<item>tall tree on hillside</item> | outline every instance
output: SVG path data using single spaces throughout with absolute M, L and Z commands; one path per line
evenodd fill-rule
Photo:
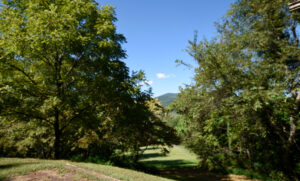
M 182 90 L 174 107 L 185 116 L 189 123 L 190 129 L 187 135 L 187 143 L 195 152 L 199 154 L 203 165 L 225 169 L 226 166 L 236 166 L 251 169 L 277 177 L 283 173 L 292 179 L 299 177 L 296 166 L 299 161 L 300 151 L 299 138 L 300 82 L 299 78 L 300 70 L 300 51 L 298 35 L 299 31 L 299 14 L 290 12 L 288 8 L 289 0 L 275 0 L 271 1 L 265 0 L 237 0 L 232 6 L 225 17 L 223 23 L 218 25 L 219 36 L 211 41 L 191 41 L 188 51 L 200 65 L 196 69 L 195 84 L 189 86 Z
M 99 7 L 95 0 L 58 0 L 54 1 L 48 0 L 2 0 L 0 12 L 0 119 L 2 124 L 10 125 L 16 127 L 24 124 L 28 126 L 24 129 L 33 133 L 22 133 L 13 139 L 21 140 L 26 139 L 20 135 L 35 135 L 36 140 L 44 138 L 44 144 L 36 149 L 47 147 L 50 153 L 54 152 L 54 158 L 66 157 L 77 150 L 86 149 L 86 154 L 95 153 L 107 149 L 113 149 L 114 145 L 121 145 L 127 143 L 134 143 L 134 134 L 143 132 L 142 127 L 151 123 L 150 116 L 146 103 L 150 98 L 150 93 L 142 92 L 137 84 L 145 79 L 142 73 L 136 73 L 130 76 L 126 64 L 120 60 L 126 57 L 125 51 L 121 48 L 121 43 L 125 42 L 124 36 L 116 33 L 114 9 L 110 6 Z M 108 146 L 102 149 L 91 148 L 91 145 L 102 145 Z M 1 134 L 7 134 L 11 133 L 2 129 Z M 141 116 L 136 111 L 147 113 Z M 130 135 L 126 138 L 125 133 Z

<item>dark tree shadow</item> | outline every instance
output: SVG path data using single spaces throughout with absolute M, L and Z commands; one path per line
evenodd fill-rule
M 192 165 L 193 163 L 188 161 L 182 160 L 153 160 L 149 161 L 142 161 L 143 164 L 153 166 L 159 168 L 175 168 L 190 167 L 191 163 Z
M 15 163 L 1 164 L 0 162 L 0 170 L 3 169 L 8 169 L 13 167 L 17 167 L 30 164 L 36 164 L 39 162 L 31 162 L 27 163 Z
M 0 163 L 0 172 L 6 169 L 8 169 L 18 167 L 25 165 L 36 164 L 38 164 L 38 162 L 31 162 L 27 163 L 8 163 L 4 164 Z M 0 181 L 2 181 L 6 179 L 6 178 L 0 175 Z
M 172 168 L 160 169 L 160 176 L 167 178 L 173 179 L 179 181 L 221 181 L 225 179 L 226 181 L 227 177 L 226 176 L 216 175 L 215 173 L 211 173 L 207 171 L 196 168 L 188 167 L 186 168 Z
M 155 172 L 149 172 L 152 174 L 171 179 L 179 181 L 219 181 L 230 180 L 227 176 L 209 172 L 210 171 L 200 169 L 195 167 L 193 162 L 186 161 L 186 160 L 177 159 L 175 160 L 151 160 L 139 161 L 146 167 L 155 170 Z M 145 154 L 141 155 L 141 159 L 143 159 L 161 157 L 166 156 L 162 153 L 148 153 L 150 154 Z
M 154 158 L 157 157 L 161 157 L 166 156 L 162 153 L 146 153 L 142 155 L 139 157 L 142 159 Z

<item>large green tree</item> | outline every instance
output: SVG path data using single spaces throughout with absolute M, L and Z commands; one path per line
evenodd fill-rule
M 140 81 L 144 81 L 143 73 L 139 72 L 129 75 L 128 69 L 122 60 L 126 55 L 120 44 L 126 41 L 123 35 L 116 33 L 114 9 L 110 6 L 100 6 L 93 0 L 2 0 L 0 12 L 0 117 L 2 128 L 0 134 L 8 138 L 1 141 L 2 151 L 12 149 L 5 144 L 8 140 L 19 145 L 23 145 L 22 150 L 28 155 L 38 156 L 43 152 L 43 157 L 52 157 L 59 158 L 66 157 L 84 150 L 86 156 L 100 154 L 105 150 L 110 154 L 117 147 L 122 150 L 138 147 L 135 139 L 143 138 L 160 127 L 151 122 L 153 115 L 146 104 L 151 95 L 147 92 L 142 92 L 138 86 Z M 159 140 L 164 140 L 162 135 Z
M 218 27 L 219 36 L 210 41 L 204 40 L 198 43 L 197 39 L 191 42 L 188 51 L 200 65 L 196 68 L 195 83 L 182 90 L 177 101 L 174 105 L 175 109 L 183 114 L 188 122 L 189 130 L 186 136 L 186 142 L 192 150 L 199 154 L 203 166 L 226 169 L 226 166 L 235 166 L 254 170 L 277 177 L 283 174 L 292 179 L 299 177 L 299 170 L 296 169 L 299 162 L 299 139 L 300 83 L 299 79 L 300 71 L 299 24 L 299 14 L 290 12 L 288 8 L 289 0 L 275 0 L 271 1 L 265 0 L 237 0 L 232 6 Z

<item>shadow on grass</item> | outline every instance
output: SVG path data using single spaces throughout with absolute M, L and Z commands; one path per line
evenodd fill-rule
M 145 150 L 158 150 L 160 148 L 156 147 L 149 147 Z
M 173 179 L 179 181 L 221 181 L 227 178 L 226 176 L 221 176 L 214 174 L 216 173 L 212 173 L 196 168 L 188 167 L 186 168 L 172 168 L 160 169 L 160 176 L 167 178 Z
M 197 168 L 195 168 L 195 162 L 188 161 L 183 159 L 179 159 L 167 160 L 160 159 L 157 157 L 164 157 L 165 155 L 161 153 L 147 153 L 141 156 L 142 159 L 156 158 L 156 160 L 141 160 L 140 162 L 142 166 L 141 168 L 144 168 L 144 171 L 148 172 L 148 173 L 167 178 L 179 181 L 217 181 L 230 180 L 227 176 L 217 175 L 219 174 L 208 172 L 208 171 Z
M 139 159 L 147 159 L 149 158 L 162 157 L 166 155 L 162 153 L 145 153 L 139 157 L 141 158 Z
M 37 164 L 39 162 L 31 162 L 27 163 L 14 163 L 0 164 L 0 170 L 5 169 L 14 168 L 12 167 L 17 167 L 25 165 L 33 164 Z
M 1 164 L 0 162 L 0 173 L 6 169 L 13 169 L 17 167 L 23 166 L 25 165 L 36 164 L 39 162 L 32 162 L 28 163 L 11 163 Z M 6 177 L 0 174 L 0 181 L 6 180 Z
M 0 165 L 0 170 L 3 169 L 7 169 L 13 167 L 18 166 L 18 164 L 7 164 L 3 165 Z
M 141 163 L 145 164 L 143 165 L 147 165 L 152 167 L 161 168 L 175 168 L 190 167 L 195 163 L 183 160 L 152 160 L 150 161 L 141 161 Z

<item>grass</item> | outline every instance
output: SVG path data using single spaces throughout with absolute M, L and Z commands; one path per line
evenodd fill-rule
M 64 170 L 64 165 L 67 163 L 64 161 L 44 160 L 34 159 L 28 159 L 8 158 L 0 158 L 0 180 L 2 180 L 5 178 L 20 175 L 28 174 L 28 173 L 40 170 L 52 169 L 57 168 L 62 171 Z
M 107 166 L 98 164 L 87 163 L 73 162 L 62 160 L 51 160 L 31 159 L 9 158 L 0 158 L 0 180 L 14 176 L 27 174 L 34 171 L 52 169 L 57 168 L 61 174 L 71 171 L 65 167 L 66 163 L 70 163 L 70 164 L 106 175 L 124 181 L 141 181 L 139 180 L 148 181 L 171 181 L 168 179 L 162 178 L 155 176 L 127 169 L 120 168 L 111 166 Z M 91 175 L 84 173 L 79 173 L 78 174 L 76 170 L 76 175 L 80 178 L 88 178 L 92 180 L 104 180 L 95 177 Z
M 93 171 L 99 172 L 105 175 L 122 180 L 123 181 L 142 181 L 140 180 L 147 181 L 171 181 L 168 179 L 162 178 L 155 176 L 127 169 L 110 166 L 100 165 L 89 163 L 73 163 L 74 165 Z
M 251 178 L 259 178 L 259 179 L 263 178 L 256 175 L 250 175 L 243 172 L 231 172 L 236 175 L 223 175 L 210 172 L 206 170 L 203 170 L 197 167 L 198 163 L 198 157 L 182 146 L 175 146 L 169 150 L 169 154 L 163 154 L 159 149 L 152 147 L 148 148 L 144 153 L 141 158 L 140 162 L 145 166 L 150 168 L 154 168 L 159 170 L 160 177 L 161 176 L 179 181 L 197 181 L 201 180 L 214 181 L 230 180 L 235 181 L 237 180 L 242 181 L 250 181 L 244 177 L 238 175 L 245 175 Z
M 140 162 L 146 165 L 147 166 L 154 167 L 159 169 L 164 168 L 173 168 L 192 167 L 196 167 L 198 163 L 198 161 L 197 156 L 182 146 L 175 145 L 174 147 L 169 150 L 170 151 L 169 153 L 165 155 L 166 154 L 161 153 L 160 149 L 157 149 L 152 147 L 147 149 L 142 156 Z
M 144 153 L 141 158 L 140 163 L 147 167 L 154 168 L 159 170 L 160 177 L 161 176 L 179 181 L 197 181 L 201 180 L 214 181 L 221 181 L 225 177 L 216 175 L 215 173 L 211 173 L 197 168 L 198 163 L 198 159 L 196 155 L 180 145 L 176 145 L 170 149 L 168 154 L 163 154 L 160 149 L 152 147 L 148 148 Z
M 170 149 L 170 153 L 166 154 L 161 153 L 160 149 L 157 149 L 153 147 L 148 148 L 141 157 L 140 163 L 147 168 L 153 169 L 157 171 L 155 174 L 159 176 L 151 175 L 136 171 L 122 168 L 99 164 L 67 161 L 65 160 L 52 160 L 30 159 L 8 158 L 0 158 L 0 180 L 18 175 L 22 175 L 39 170 L 47 170 L 56 168 L 61 176 L 70 172 L 69 168 L 65 167 L 67 163 L 92 171 L 124 181 L 170 181 L 170 179 L 180 181 L 196 181 L 203 180 L 212 181 L 233 180 L 243 180 L 245 179 L 234 178 L 230 178 L 230 176 L 223 175 L 219 175 L 215 173 L 208 172 L 207 170 L 202 170 L 197 167 L 198 160 L 196 155 L 192 153 L 182 146 L 175 146 Z M 76 171 L 76 178 L 86 178 L 89 180 L 106 180 L 98 178 L 94 175 L 78 171 Z M 255 178 L 255 175 L 249 175 L 244 172 L 238 172 L 236 170 L 232 173 L 240 175 L 246 175 Z M 236 177 L 238 176 L 234 175 L 232 176 Z

